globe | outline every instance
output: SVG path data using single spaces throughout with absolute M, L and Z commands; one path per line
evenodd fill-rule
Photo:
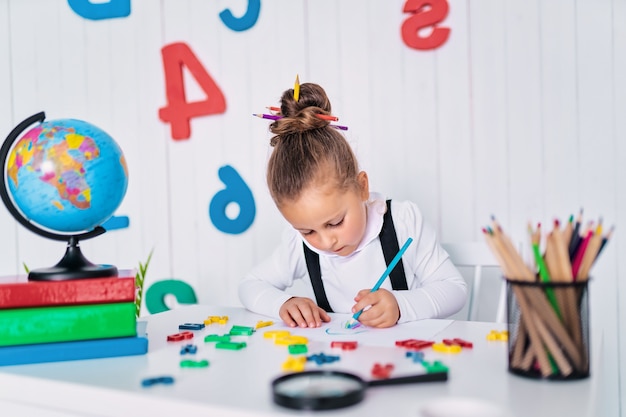
M 105 232 L 101 225 L 113 215 L 123 200 L 128 186 L 128 172 L 123 152 L 113 138 L 103 130 L 85 121 L 74 119 L 61 119 L 46 121 L 43 112 L 29 118 L 16 127 L 7 138 L 0 149 L 0 164 L 3 168 L 2 182 L 0 192 L 3 201 L 16 220 L 33 232 L 48 238 L 69 241 L 66 256 L 55 267 L 29 273 L 29 279 L 46 280 L 56 280 L 111 276 L 118 271 L 110 265 L 95 265 L 86 260 L 80 252 L 78 241 L 94 237 Z

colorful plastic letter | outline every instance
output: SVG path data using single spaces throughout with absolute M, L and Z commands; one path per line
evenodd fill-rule
M 182 330 L 200 330 L 204 328 L 206 326 L 202 323 L 186 323 L 179 325 L 179 329 Z
M 218 342 L 215 347 L 218 349 L 235 350 L 239 350 L 244 348 L 248 345 L 244 342 Z
M 492 341 L 508 341 L 508 331 L 503 331 L 491 330 L 489 334 L 487 336 L 487 340 Z
M 286 330 L 270 330 L 263 333 L 264 338 L 267 338 L 275 340 L 276 338 L 290 335 L 290 332 Z
M 460 353 L 462 349 L 461 346 L 457 345 L 447 345 L 443 343 L 436 343 L 432 345 L 432 349 L 437 352 L 444 353 L 449 353 L 453 354 Z
M 408 340 L 398 341 L 395 342 L 396 346 L 403 347 L 408 349 L 417 350 L 432 346 L 435 343 L 432 341 L 421 340 L 415 339 L 406 339 Z
M 160 377 L 155 377 L 143 379 L 141 383 L 143 387 L 149 387 L 156 384 L 162 384 L 166 385 L 173 384 L 174 382 L 174 378 L 170 376 L 162 376 Z
M 176 334 L 170 335 L 167 336 L 167 341 L 179 341 L 183 340 L 192 339 L 194 335 L 193 334 L 193 333 L 189 331 L 185 331 Z
M 387 379 L 389 378 L 391 373 L 394 368 L 394 364 L 388 364 L 384 365 L 384 366 L 379 363 L 375 363 L 372 369 L 371 373 L 373 377 L 380 379 Z
M 263 327 L 267 327 L 272 325 L 275 323 L 272 321 L 258 321 L 256 325 L 255 324 L 255 329 L 258 329 Z
M 455 339 L 443 339 L 442 343 L 446 345 L 458 345 L 462 347 L 463 348 L 472 348 L 473 344 L 470 342 L 457 338 L 453 338 Z
M 357 347 L 357 342 L 355 341 L 332 341 L 331 344 L 331 348 L 339 348 L 343 350 L 355 350 Z
M 168 295 L 173 295 L 179 304 L 196 304 L 197 300 L 195 292 L 191 286 L 188 283 L 178 280 L 171 279 L 167 280 L 157 281 L 148 288 L 145 295 L 146 308 L 150 314 L 154 314 L 169 310 L 169 308 L 165 303 L 165 297 Z
M 197 346 L 190 344 L 189 344 L 182 347 L 180 353 L 181 355 L 188 354 L 195 354 L 197 351 Z
M 299 372 L 303 371 L 307 360 L 306 356 L 289 356 L 286 361 L 282 365 L 282 370 L 286 371 Z
M 414 363 L 423 362 L 424 356 L 424 355 L 423 351 L 407 351 L 405 355 L 406 355 L 407 358 L 411 358 Z
M 306 344 L 293 344 L 288 346 L 288 350 L 290 354 L 305 354 L 308 352 L 308 348 Z
M 426 361 L 422 361 L 422 365 L 424 366 L 427 371 L 427 373 L 430 373 L 447 372 L 449 368 L 439 361 L 435 361 L 432 363 L 430 363 Z
M 204 368 L 209 366 L 209 361 L 205 359 L 197 361 L 193 360 L 184 360 L 180 362 L 180 367 L 183 368 Z
M 335 355 L 327 355 L 323 353 L 322 353 L 311 355 L 307 357 L 306 358 L 307 361 L 315 361 L 317 365 L 321 365 L 329 363 L 332 363 L 340 360 L 340 357 Z
M 251 327 L 245 326 L 240 326 L 234 325 L 231 329 L 229 333 L 230 335 L 234 335 L 249 336 L 253 334 L 255 330 Z
M 230 342 L 231 338 L 230 339 L 230 335 L 225 335 L 209 334 L 211 335 L 207 335 L 204 339 L 205 342 Z

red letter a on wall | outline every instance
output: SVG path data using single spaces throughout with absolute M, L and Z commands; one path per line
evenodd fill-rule
M 162 57 L 164 68 L 166 89 L 167 105 L 159 109 L 159 118 L 164 122 L 170 122 L 172 138 L 177 140 L 190 138 L 190 119 L 197 116 L 224 113 L 226 108 L 225 98 L 220 89 L 186 43 L 173 43 L 162 48 Z M 207 96 L 206 100 L 187 102 L 183 77 L 183 64 L 187 68 Z

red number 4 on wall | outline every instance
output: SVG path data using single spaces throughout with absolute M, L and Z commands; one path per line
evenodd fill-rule
M 188 139 L 190 135 L 190 122 L 191 118 L 199 116 L 224 113 L 226 108 L 226 103 L 223 93 L 186 43 L 173 43 L 162 48 L 162 55 L 165 77 L 167 105 L 159 109 L 159 118 L 164 122 L 171 124 L 171 133 L 174 140 Z M 206 94 L 206 99 L 192 102 L 186 101 L 185 89 L 183 77 L 183 65 L 187 68 L 198 84 Z

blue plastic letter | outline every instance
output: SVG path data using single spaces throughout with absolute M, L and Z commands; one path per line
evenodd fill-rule
M 227 165 L 219 169 L 218 174 L 221 181 L 225 184 L 226 188 L 216 193 L 210 203 L 209 210 L 209 215 L 211 220 L 217 229 L 225 233 L 234 234 L 239 234 L 247 230 L 254 220 L 256 210 L 254 198 L 250 189 L 234 168 Z M 239 213 L 236 218 L 230 219 L 226 214 L 227 206 L 231 203 L 236 203 L 239 207 Z
M 86 19 L 94 20 L 98 20 L 122 17 L 130 16 L 131 8 L 130 0 L 110 0 L 105 3 L 93 3 L 89 0 L 68 0 L 68 4 L 73 11 L 80 16 Z
M 227 27 L 234 31 L 243 31 L 252 28 L 258 19 L 260 12 L 260 0 L 248 0 L 248 7 L 246 13 L 242 17 L 238 18 L 234 17 L 230 9 L 224 9 L 219 15 L 222 20 Z

